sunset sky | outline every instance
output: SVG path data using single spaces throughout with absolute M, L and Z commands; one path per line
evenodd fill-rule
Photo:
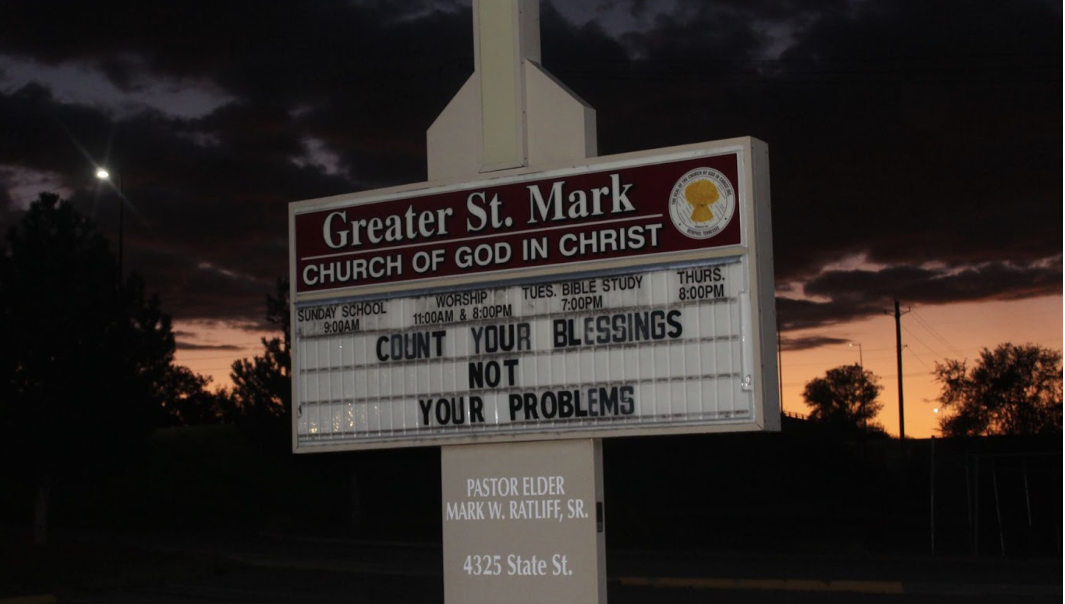
M 893 300 L 901 301 L 906 436 L 933 435 L 936 386 L 930 376 L 937 361 L 975 358 L 981 348 L 1009 342 L 1062 349 L 1062 3 L 1055 0 L 972 1 L 823 0 L 785 3 L 742 0 L 543 0 L 541 30 L 544 67 L 597 110 L 599 154 L 603 155 L 754 135 L 769 144 L 778 314 L 781 328 L 783 408 L 803 415 L 802 385 L 838 365 L 863 362 L 883 384 L 881 423 L 891 434 L 899 433 Z M 99 2 L 0 0 L 0 226 L 5 232 L 42 190 L 75 201 L 112 239 L 117 238 L 117 198 L 94 179 L 94 165 L 110 166 L 129 201 L 124 230 L 125 267 L 141 274 L 175 320 L 179 362 L 225 385 L 232 361 L 260 353 L 266 297 L 287 272 L 287 208 L 288 202 L 426 180 L 425 131 L 473 70 L 472 24 L 469 1 L 361 0 Z

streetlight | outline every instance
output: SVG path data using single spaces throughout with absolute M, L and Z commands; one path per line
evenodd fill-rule
M 99 167 L 96 172 L 96 176 L 99 180 L 104 181 L 111 182 L 114 186 L 118 196 L 119 204 L 118 256 L 119 272 L 119 285 L 121 288 L 124 277 L 123 264 L 123 258 L 124 252 L 123 248 L 124 232 L 124 201 L 121 186 L 121 181 L 118 173 L 113 180 L 111 174 L 104 167 Z
M 856 344 L 859 349 L 860 373 L 860 380 L 859 384 L 860 392 L 860 411 L 863 421 L 863 436 L 864 438 L 864 433 L 867 429 L 867 421 L 864 414 L 865 400 L 864 362 L 863 355 L 862 344 L 859 342 L 852 342 L 848 345 L 853 348 Z
M 864 365 L 862 348 L 862 344 L 859 342 L 852 342 L 848 344 L 852 348 L 856 345 L 859 349 L 859 353 L 860 365 L 864 370 Z

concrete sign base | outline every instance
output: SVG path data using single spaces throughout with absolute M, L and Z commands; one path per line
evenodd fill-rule
M 522 604 L 545 603 L 599 604 L 606 602 L 606 583 L 601 440 L 593 439 L 441 447 L 445 602 L 452 604 L 500 603 Z

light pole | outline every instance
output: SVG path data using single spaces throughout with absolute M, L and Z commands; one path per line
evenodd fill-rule
M 865 400 L 864 362 L 863 355 L 862 344 L 859 342 L 852 342 L 848 345 L 853 348 L 856 345 L 859 349 L 859 360 L 860 374 L 859 378 L 860 398 L 860 412 L 862 416 L 863 422 L 862 428 L 864 433 L 867 429 L 867 421 L 864 414 Z
M 109 171 L 101 167 L 96 170 L 96 177 L 100 180 L 112 183 L 115 188 L 118 197 L 119 205 L 118 253 L 118 261 L 119 285 L 121 288 L 124 278 L 123 261 L 124 249 L 123 251 L 124 235 L 124 203 L 120 176 L 116 173 L 113 179 Z
M 125 308 L 124 271 L 123 263 L 124 219 L 124 212 L 125 200 L 122 192 L 120 175 L 116 173 L 113 178 L 107 169 L 98 166 L 95 176 L 101 181 L 110 182 L 114 188 L 118 198 L 119 206 L 118 253 L 118 277 L 116 291 L 120 302 Z M 117 372 L 116 380 L 117 386 L 117 392 L 120 402 L 125 405 L 127 392 L 125 385 L 124 373 L 121 368 L 122 362 L 115 365 Z M 118 341 L 122 358 L 126 358 L 127 338 L 124 330 L 118 333 Z

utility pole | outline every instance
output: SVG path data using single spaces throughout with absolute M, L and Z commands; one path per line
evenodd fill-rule
M 894 302 L 894 313 L 896 328 L 897 368 L 898 399 L 899 403 L 899 420 L 900 440 L 905 440 L 904 413 L 903 375 L 902 356 L 901 329 L 901 317 L 900 304 L 897 298 Z

